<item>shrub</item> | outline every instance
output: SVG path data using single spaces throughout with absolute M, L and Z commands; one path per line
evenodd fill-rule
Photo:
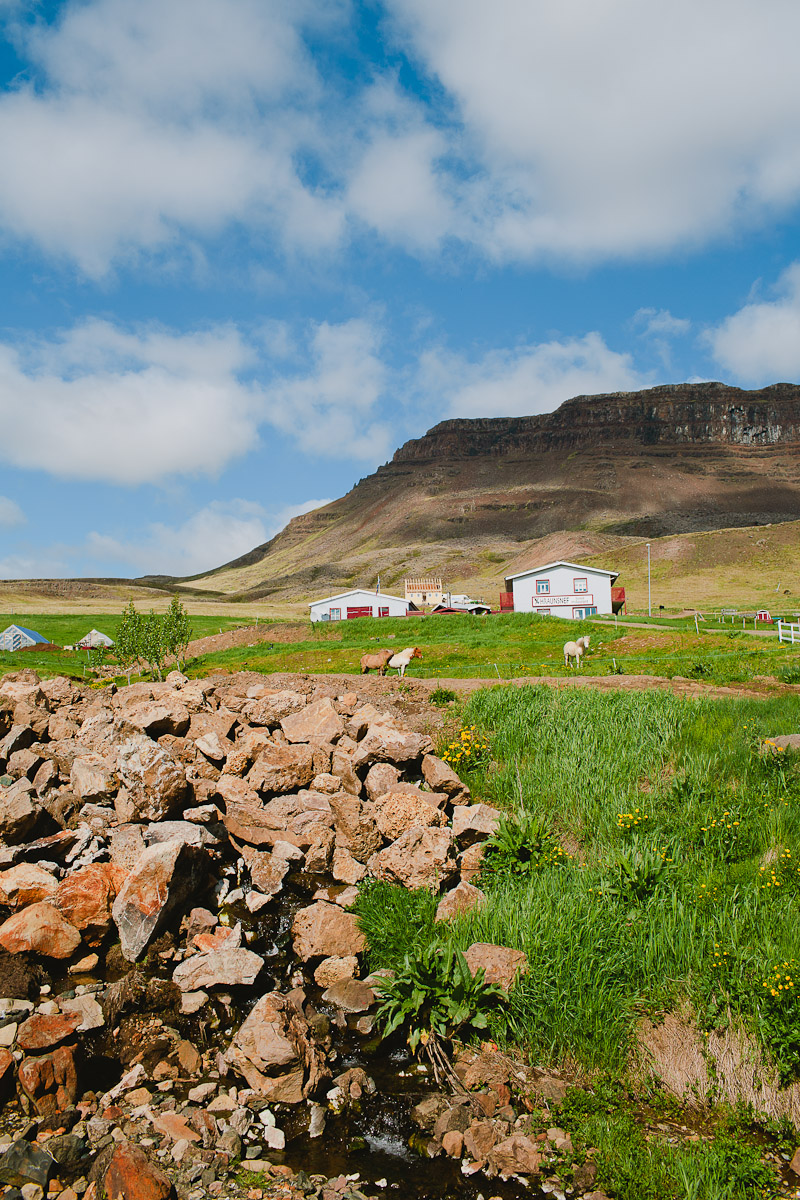
M 406 954 L 394 977 L 383 978 L 377 985 L 382 1001 L 377 1011 L 376 1021 L 385 1037 L 401 1029 L 412 1051 L 416 1052 L 421 1044 L 427 1046 L 432 1039 L 450 1039 L 457 1033 L 463 1036 L 488 1028 L 488 1015 L 507 995 L 498 985 L 486 983 L 482 968 L 473 977 L 462 953 L 451 942 L 444 946 L 432 943 L 412 954 Z
M 457 697 L 456 692 L 452 689 L 437 686 L 430 694 L 429 699 L 430 703 L 439 706 L 444 706 L 456 701 Z
M 481 879 L 485 882 L 495 877 L 523 876 L 540 867 L 560 864 L 568 858 L 550 829 L 549 823 L 541 814 L 527 815 L 522 814 L 515 818 L 501 817 L 495 832 L 485 844 L 481 867 Z

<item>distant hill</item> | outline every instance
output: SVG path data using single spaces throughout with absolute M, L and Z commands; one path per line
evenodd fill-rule
M 384 589 L 400 588 L 406 573 L 440 572 L 454 589 L 465 588 L 495 600 L 504 574 L 547 558 L 601 556 L 619 564 L 641 539 L 789 522 L 800 519 L 800 386 L 782 383 L 757 391 L 745 391 L 719 383 L 698 383 L 571 399 L 551 414 L 527 417 L 448 420 L 401 447 L 391 460 L 334 503 L 292 520 L 277 536 L 243 556 L 182 585 L 243 599 L 297 600 L 358 584 L 372 585 L 379 572 Z

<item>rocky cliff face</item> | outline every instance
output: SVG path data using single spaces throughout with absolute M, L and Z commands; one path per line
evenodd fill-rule
M 704 444 L 763 446 L 800 442 L 800 386 L 782 383 L 752 393 L 717 382 L 668 385 L 636 393 L 611 393 L 591 397 L 581 396 L 567 401 L 554 413 L 527 417 L 448 420 L 438 424 L 422 437 L 408 442 L 397 451 L 392 462 L 399 463 L 478 455 L 522 455 L 636 444 L 642 446 Z
M 619 393 L 570 399 L 555 412 L 538 416 L 445 421 L 400 448 L 391 460 L 334 503 L 293 520 L 276 538 L 209 576 L 207 587 L 251 595 L 305 596 L 366 581 L 380 572 L 385 585 L 399 584 L 408 569 L 445 569 L 457 557 L 471 565 L 459 578 L 467 582 L 489 562 L 515 558 L 521 544 L 562 530 L 640 538 L 800 519 L 800 386 L 782 383 L 751 393 L 714 382 L 665 386 L 634 393 Z

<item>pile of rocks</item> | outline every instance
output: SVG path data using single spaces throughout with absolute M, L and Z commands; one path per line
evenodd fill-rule
M 312 1137 L 323 1132 L 326 1109 L 358 1098 L 370 1084 L 349 1072 L 336 1077 L 330 1020 L 368 1035 L 375 1001 L 372 980 L 359 978 L 364 940 L 350 906 L 366 876 L 442 892 L 439 920 L 484 902 L 483 893 L 471 883 L 499 814 L 484 804 L 473 804 L 461 779 L 433 753 L 432 740 L 359 696 L 296 677 L 293 688 L 276 689 L 269 678 L 248 673 L 192 681 L 175 671 L 163 682 L 100 690 L 22 670 L 0 683 L 0 901 L 0 1060 L 0 1087 L 18 1102 L 23 1135 L 0 1142 L 0 1182 L 63 1197 L 120 1194 L 115 1172 L 150 1181 L 150 1191 L 123 1190 L 124 1196 L 168 1194 L 174 1183 L 190 1199 L 232 1193 L 228 1173 L 244 1154 L 254 1168 L 279 1172 L 263 1155 L 283 1149 L 285 1136 L 275 1117 Z M 467 954 L 471 966 L 509 983 L 525 965 L 517 951 L 477 944 Z M 280 949 L 282 921 L 290 922 L 291 957 Z M 205 1033 L 202 1044 L 181 1035 L 191 1021 Z

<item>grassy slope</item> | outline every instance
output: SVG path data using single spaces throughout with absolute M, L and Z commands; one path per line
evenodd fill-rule
M 800 930 L 795 916 L 800 888 L 800 756 L 763 756 L 757 751 L 763 737 L 798 729 L 800 697 L 772 701 L 689 701 L 661 693 L 562 692 L 534 688 L 480 690 L 468 701 L 462 717 L 489 737 L 492 765 L 466 773 L 476 797 L 510 812 L 539 816 L 553 841 L 572 856 L 548 854 L 525 875 L 501 871 L 479 881 L 489 897 L 483 909 L 444 925 L 434 925 L 435 898 L 374 882 L 362 891 L 358 906 L 373 965 L 398 969 L 407 950 L 440 939 L 453 939 L 463 950 L 474 941 L 497 942 L 526 952 L 530 966 L 494 1027 L 495 1036 L 528 1047 L 535 1060 L 624 1073 L 629 1063 L 638 1020 L 691 1006 L 701 1029 L 714 1029 L 740 1017 L 785 1080 L 798 1077 L 800 1063 Z M 626 1116 L 619 1097 L 603 1099 L 590 1122 L 586 1110 L 573 1127 L 606 1155 L 603 1183 L 624 1197 L 761 1195 L 755 1184 L 733 1188 L 732 1164 L 709 1165 L 727 1143 L 713 1142 L 702 1167 L 720 1175 L 693 1191 L 690 1177 L 701 1161 L 686 1160 L 686 1181 L 670 1150 L 649 1146 Z
M 793 611 L 800 609 L 800 521 L 766 526 L 722 530 L 651 539 L 652 601 L 655 609 L 662 603 L 667 609 L 736 607 L 742 609 L 762 607 Z M 619 585 L 625 586 L 629 611 L 647 612 L 647 558 L 645 542 L 618 548 L 587 560 L 599 566 L 620 571 Z

